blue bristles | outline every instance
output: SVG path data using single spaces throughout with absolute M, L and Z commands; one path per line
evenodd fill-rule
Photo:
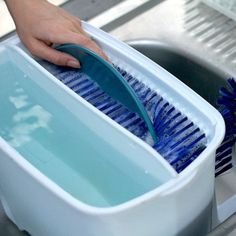
M 132 112 L 103 92 L 96 83 L 90 80 L 87 75 L 83 74 L 78 70 L 53 66 L 53 65 L 44 64 L 43 66 L 47 68 L 62 82 L 86 100 L 105 114 L 138 137 L 150 144 L 158 152 L 174 167 L 177 172 L 180 172 L 188 166 L 192 161 L 198 157 L 201 152 L 205 149 L 207 140 L 204 133 L 192 122 L 172 105 L 168 103 L 165 99 L 149 88 L 144 84 L 125 71 L 118 67 L 115 67 L 117 70 L 128 82 L 144 105 L 153 123 L 158 138 L 158 142 L 153 144 L 149 134 L 145 123 L 137 114 Z
M 221 145 L 217 150 L 216 155 L 216 170 L 215 175 L 217 176 L 232 168 L 233 167 L 232 160 L 232 155 L 233 147 L 236 141 L 236 88 L 236 84 L 235 79 L 232 78 L 228 79 L 228 88 L 221 88 L 220 91 L 220 98 L 218 99 L 219 109 L 218 109 L 224 119 L 226 127 L 226 132 L 225 137 Z

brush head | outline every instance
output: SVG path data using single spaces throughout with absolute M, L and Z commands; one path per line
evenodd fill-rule
M 58 50 L 67 53 L 71 55 L 80 61 L 81 65 L 81 69 L 79 70 L 89 76 L 90 79 L 94 81 L 100 86 L 102 90 L 113 98 L 118 101 L 130 110 L 138 114 L 145 122 L 153 139 L 154 143 L 158 142 L 157 141 L 157 137 L 152 123 L 148 115 L 146 110 L 141 102 L 127 82 L 117 71 L 112 65 L 87 48 L 82 47 L 78 45 L 70 44 L 66 44 L 55 47 Z
M 145 123 L 138 114 L 131 111 L 127 108 L 104 92 L 97 83 L 89 79 L 88 75 L 78 70 L 66 67 L 59 67 L 45 62 L 41 62 L 46 69 L 50 71 L 53 75 L 72 90 L 79 95 L 96 108 L 126 129 L 150 145 L 169 162 L 178 173 L 183 170 L 197 158 L 206 147 L 207 143 L 207 138 L 203 131 L 186 116 L 177 109 L 156 92 L 140 81 L 128 72 L 118 66 L 113 66 L 117 71 L 127 82 L 133 90 L 147 111 L 152 122 L 153 122 L 155 131 L 158 137 L 158 142 L 154 144 L 149 132 Z
M 218 102 L 219 107 L 218 109 L 224 119 L 226 128 L 226 131 L 224 139 L 222 143 L 216 152 L 216 167 L 215 165 L 216 170 L 215 175 L 217 176 L 222 174 L 233 167 L 232 158 L 233 148 L 235 144 L 236 140 L 236 115 L 235 111 L 236 107 L 236 83 L 235 79 L 231 78 L 229 79 L 228 80 L 228 87 L 224 87 L 219 90 L 220 96 Z

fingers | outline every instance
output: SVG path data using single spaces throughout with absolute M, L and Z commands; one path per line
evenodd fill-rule
M 65 53 L 63 53 L 59 51 L 52 48 L 43 42 L 39 40 L 35 39 L 31 39 L 30 44 L 29 42 L 27 46 L 32 54 L 39 57 L 51 62 L 57 65 L 63 66 L 67 66 L 75 68 L 80 68 L 80 64 L 78 60 L 71 56 Z
M 59 35 L 52 34 L 49 40 L 54 43 L 57 44 L 71 43 L 80 45 L 91 50 L 96 53 L 100 56 L 106 60 L 108 60 L 108 58 L 106 55 L 98 45 L 91 39 L 87 35 L 82 29 L 79 33 L 70 31 L 67 32 Z
M 108 58 L 99 46 L 86 33 L 81 26 L 81 22 L 75 18 L 73 18 L 73 23 L 71 19 L 68 24 L 68 29 L 61 25 L 54 26 L 53 28 L 49 27 L 42 27 L 42 26 L 38 29 L 34 31 L 34 35 L 24 34 L 19 34 L 22 40 L 33 55 L 37 56 L 58 65 L 74 67 L 75 68 L 79 68 L 80 64 L 78 60 L 70 55 L 65 53 L 63 53 L 57 50 L 52 48 L 53 45 L 69 43 L 80 45 L 91 50 L 109 62 Z
M 22 41 L 33 55 L 34 55 L 58 65 L 76 67 L 80 67 L 80 62 L 70 55 L 63 53 L 52 48 L 52 45 L 57 44 L 71 43 L 83 46 L 93 51 L 108 61 L 107 57 L 98 45 L 92 40 L 91 40 L 82 27 L 80 19 L 73 16 L 61 8 L 55 6 L 47 1 L 9 1 L 9 6 L 15 22 L 18 34 Z M 16 9 L 13 13 L 12 9 Z M 32 14 L 26 14 L 30 12 Z

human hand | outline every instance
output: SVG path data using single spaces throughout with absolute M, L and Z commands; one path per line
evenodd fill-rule
M 102 57 L 107 60 L 107 57 L 97 44 L 92 40 L 88 36 L 81 27 L 81 23 L 79 19 L 71 15 L 62 9 L 53 5 L 45 0 L 23 0 L 19 1 L 13 0 L 6 0 L 6 3 L 15 23 L 17 32 L 22 41 L 32 54 L 46 60 L 58 65 L 79 68 L 80 64 L 78 60 L 68 54 L 60 52 L 51 47 L 55 44 L 74 43 L 90 49 Z

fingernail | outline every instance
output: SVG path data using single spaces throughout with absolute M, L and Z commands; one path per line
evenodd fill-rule
M 80 64 L 79 61 L 74 60 L 70 60 L 67 62 L 67 66 L 75 68 L 80 68 Z

